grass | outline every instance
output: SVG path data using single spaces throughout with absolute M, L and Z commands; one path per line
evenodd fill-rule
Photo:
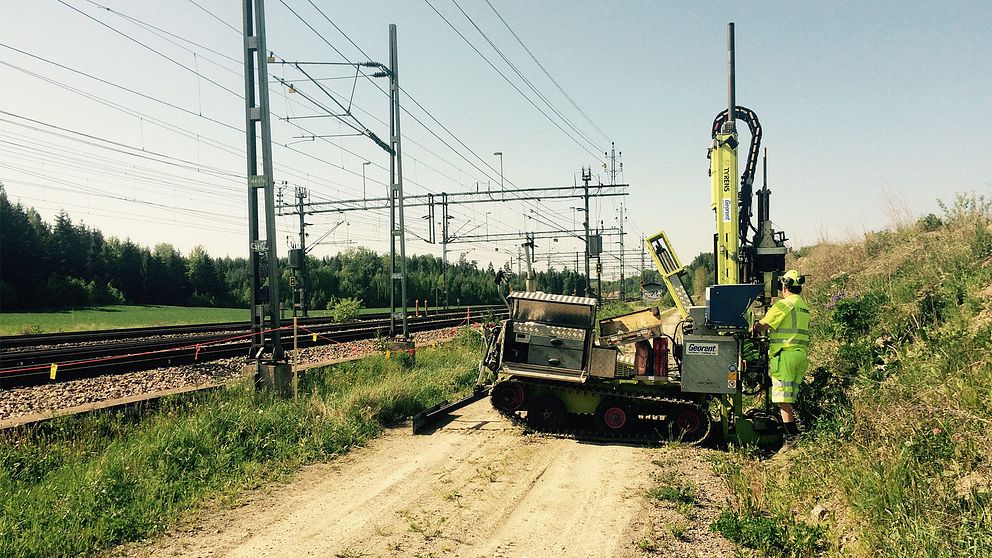
M 737 496 L 737 503 L 713 525 L 727 537 L 770 556 L 829 555 L 858 556 L 992 556 L 992 298 L 992 200 L 962 195 L 938 217 L 931 215 L 915 223 L 906 223 L 850 243 L 825 243 L 804 249 L 795 266 L 812 277 L 806 294 L 813 320 L 810 373 L 800 393 L 799 410 L 808 430 L 799 447 L 782 457 L 761 462 L 744 451 L 730 454 L 720 468 Z M 806 540 L 816 532 L 821 531 L 823 545 L 808 545 L 803 553 L 772 545 L 771 540 Z M 815 505 L 827 510 L 820 524 L 806 524 Z
M 249 321 L 250 316 L 247 308 L 216 308 L 151 305 L 114 305 L 98 307 L 39 312 L 10 312 L 0 313 L 0 335 L 16 335 L 38 333 L 81 331 L 125 328 Z M 362 315 L 388 312 L 389 308 L 363 308 L 358 312 Z M 330 310 L 310 310 L 310 317 L 331 316 Z M 432 314 L 438 310 L 430 308 Z
M 273 481 L 286 479 L 302 465 L 329 459 L 375 437 L 384 427 L 468 388 L 474 380 L 479 348 L 475 333 L 466 331 L 455 342 L 418 352 L 417 365 L 408 370 L 378 356 L 309 373 L 301 380 L 301 396 L 297 402 L 276 398 L 243 385 L 190 397 L 167 400 L 156 410 L 138 414 L 107 413 L 57 419 L 28 432 L 3 434 L 0 442 L 0 557 L 56 557 L 100 554 L 119 544 L 156 535 L 209 502 L 235 503 L 243 492 Z

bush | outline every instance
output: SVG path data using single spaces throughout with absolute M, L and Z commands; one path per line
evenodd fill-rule
M 51 274 L 48 279 L 46 289 L 48 294 L 49 300 L 47 305 L 51 307 L 78 307 L 87 306 L 90 302 L 88 287 L 86 282 L 81 279 L 73 277 L 59 277 Z
M 332 317 L 335 322 L 344 322 L 354 320 L 359 316 L 364 304 L 361 300 L 351 298 L 344 298 L 328 304 L 328 309 L 330 309 Z
M 876 323 L 878 315 L 887 299 L 886 294 L 876 291 L 871 291 L 856 297 L 840 298 L 835 301 L 831 315 L 831 320 L 838 328 L 842 336 L 850 338 L 868 333 L 872 325 Z
M 109 283 L 101 283 L 94 281 L 90 281 L 87 286 L 88 295 L 90 304 L 99 305 L 112 305 L 125 303 L 125 298 L 122 292 Z
M 760 551 L 764 557 L 803 557 L 816 555 L 823 548 L 825 529 L 821 526 L 813 526 L 781 516 L 767 516 L 744 512 L 740 513 L 726 508 L 711 525 L 711 530 L 720 533 L 729 540 L 742 546 Z
M 926 232 L 931 232 L 936 230 L 943 226 L 943 221 L 931 212 L 919 220 L 919 225 L 922 230 Z

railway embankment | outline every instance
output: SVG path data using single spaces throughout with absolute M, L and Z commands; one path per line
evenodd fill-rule
M 727 536 L 762 556 L 783 556 L 824 554 L 850 556 L 992 556 L 992 265 L 992 200 L 962 195 L 937 214 L 868 234 L 853 242 L 825 242 L 797 251 L 794 265 L 811 278 L 804 292 L 812 312 L 811 370 L 801 391 L 799 407 L 806 431 L 798 448 L 771 460 L 757 459 L 744 452 L 728 454 L 723 470 L 736 495 L 736 506 L 727 509 L 714 525 Z

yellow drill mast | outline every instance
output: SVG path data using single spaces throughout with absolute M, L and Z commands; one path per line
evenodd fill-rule
M 737 185 L 738 170 L 736 118 L 734 40 L 734 23 L 728 25 L 728 58 L 729 74 L 727 119 L 721 128 L 715 134 L 709 156 L 711 162 L 710 175 L 713 181 L 712 204 L 716 221 L 715 253 L 716 263 L 716 284 L 736 284 L 740 282 L 738 256 L 740 242 L 739 237 L 739 195 Z
M 738 169 L 737 156 L 737 133 L 733 126 L 733 120 L 728 120 L 729 126 L 725 126 L 724 130 L 731 130 L 718 133 L 713 141 L 713 146 L 710 151 L 712 186 L 712 207 L 715 213 L 716 223 L 715 255 L 716 259 L 716 284 L 736 284 L 740 282 L 738 258 L 739 244 L 739 196 L 737 184 Z

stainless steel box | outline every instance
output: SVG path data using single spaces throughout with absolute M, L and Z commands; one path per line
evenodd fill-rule
M 681 388 L 683 392 L 719 394 L 731 394 L 737 391 L 739 356 L 738 341 L 731 336 L 707 335 L 686 335 L 683 351 L 682 362 Z
M 589 368 L 589 375 L 594 377 L 609 378 L 616 378 L 618 349 L 611 347 L 593 347 L 591 361 Z

